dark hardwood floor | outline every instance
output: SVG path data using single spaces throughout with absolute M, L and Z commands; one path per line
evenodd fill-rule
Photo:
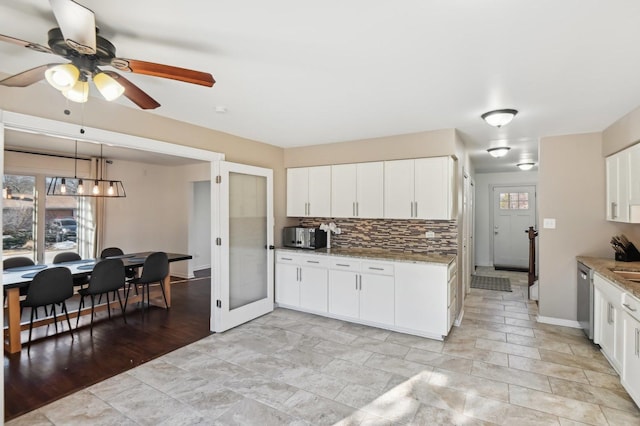
M 75 320 L 72 320 L 73 341 L 65 323 L 65 332 L 55 335 L 52 324 L 46 337 L 47 327 L 42 327 L 34 333 L 29 356 L 25 344 L 20 354 L 4 354 L 5 420 L 9 420 L 86 387 L 130 369 L 209 335 L 210 307 L 210 278 L 199 273 L 194 280 L 179 280 L 171 285 L 172 305 L 169 310 L 154 306 L 146 310 L 143 316 L 137 306 L 127 306 L 127 324 L 125 324 L 118 308 L 110 321 L 106 311 L 98 313 L 94 321 L 93 335 L 90 334 L 89 315 L 81 318 L 79 328 L 75 329 Z M 22 331 L 23 342 L 27 341 L 28 331 Z M 28 309 L 24 309 L 25 318 L 28 314 Z

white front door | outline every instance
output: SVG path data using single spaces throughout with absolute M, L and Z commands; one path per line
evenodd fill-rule
M 273 272 L 274 263 L 273 238 L 274 227 L 272 170 L 222 161 L 219 164 L 220 182 L 216 184 L 219 198 L 220 221 L 217 231 L 220 239 L 216 246 L 219 256 L 219 272 L 214 270 L 214 275 L 220 280 L 214 287 L 212 303 L 214 321 L 213 328 L 215 332 L 222 332 L 272 311 L 274 306 L 273 297 L 274 293 Z
M 529 241 L 527 231 L 530 226 L 536 226 L 536 213 L 535 186 L 510 186 L 508 187 L 493 187 L 493 194 L 494 230 L 493 240 L 494 256 L 494 267 L 499 268 L 528 270 L 529 260 Z

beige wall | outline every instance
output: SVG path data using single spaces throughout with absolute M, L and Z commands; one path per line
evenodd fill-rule
M 576 256 L 583 255 L 613 258 L 613 251 L 609 244 L 611 236 L 624 232 L 634 243 L 638 241 L 640 227 L 605 221 L 605 165 L 602 153 L 602 135 L 598 133 L 583 134 L 541 138 L 539 148 L 538 198 L 539 208 L 539 224 L 543 223 L 544 218 L 556 218 L 556 229 L 539 228 L 539 310 L 541 316 L 576 321 Z
M 275 243 L 279 245 L 281 236 L 279 230 L 288 223 L 285 217 L 285 197 L 286 175 L 283 163 L 283 149 L 281 148 L 178 121 L 165 118 L 152 112 L 145 112 L 134 106 L 128 107 L 96 98 L 91 98 L 85 105 L 69 102 L 57 92 L 43 83 L 24 88 L 16 88 L 0 87 L 0 109 L 67 122 L 82 123 L 87 126 L 198 148 L 225 154 L 225 160 L 273 169 L 274 175 L 274 189 Z M 65 109 L 71 110 L 71 115 L 64 115 Z
M 640 106 L 624 116 L 603 131 L 602 155 L 605 157 L 615 153 L 640 141 Z
M 439 130 L 377 138 L 303 147 L 284 149 L 284 167 L 300 167 L 337 164 L 402 159 L 453 155 L 457 155 L 456 134 L 454 129 Z

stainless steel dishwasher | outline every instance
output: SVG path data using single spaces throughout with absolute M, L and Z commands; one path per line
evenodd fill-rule
M 581 327 L 589 339 L 593 340 L 594 326 L 593 322 L 594 312 L 594 298 L 593 275 L 593 271 L 587 266 L 578 261 L 577 266 L 577 319 Z

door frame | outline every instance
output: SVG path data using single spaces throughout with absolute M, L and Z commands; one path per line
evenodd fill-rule
M 490 232 L 491 254 L 491 261 L 492 265 L 495 265 L 494 232 L 493 232 L 495 224 L 494 223 L 495 210 L 494 201 L 494 192 L 495 188 L 507 187 L 530 186 L 534 188 L 535 197 L 534 216 L 534 225 L 537 229 L 538 219 L 538 210 L 537 183 L 519 182 L 510 183 L 489 184 L 489 224 Z
M 206 161 L 210 162 L 211 180 L 215 182 L 215 177 L 213 163 L 225 159 L 225 154 L 161 141 L 77 124 L 64 122 L 0 109 L 0 173 L 4 173 L 4 160 L 5 130 L 12 130 L 92 143 L 109 144 L 120 147 Z M 212 193 L 211 212 L 219 212 L 219 206 L 217 200 Z M 0 309 L 0 327 L 4 328 L 4 308 L 3 305 Z M 212 239 L 212 265 L 217 252 L 214 249 L 216 241 Z M 4 404 L 0 408 L 0 418 L 4 418 Z M 0 398 L 4 399 L 4 385 L 0 389 Z M 0 378 L 4 384 L 4 372 L 2 370 Z M 214 281 L 212 278 L 211 285 L 213 290 Z M 2 207 L 2 201 L 0 197 L 0 207 Z

